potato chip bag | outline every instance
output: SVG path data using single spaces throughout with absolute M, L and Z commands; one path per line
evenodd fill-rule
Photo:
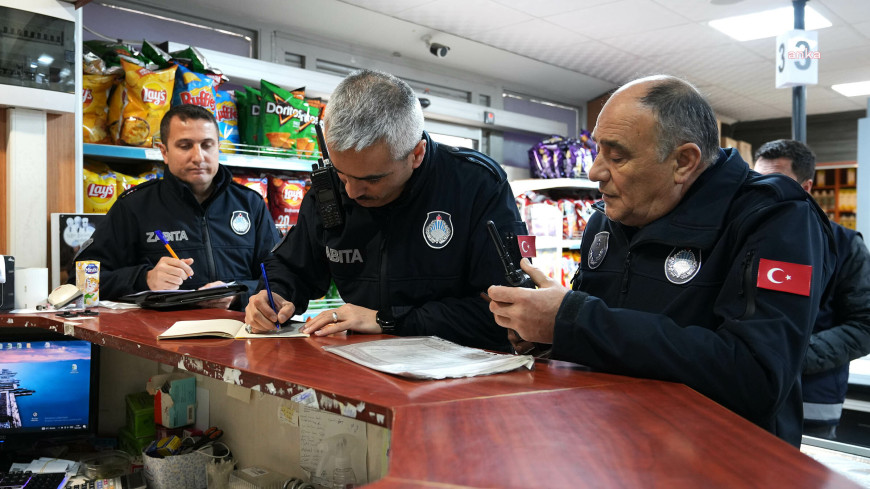
M 83 89 L 82 100 L 83 126 L 83 142 L 104 144 L 111 143 L 107 128 L 108 99 L 115 77 L 110 75 L 92 75 L 85 74 L 82 78 Z
M 233 92 L 236 101 L 238 129 L 240 144 L 249 144 L 245 139 L 246 124 L 249 117 L 249 106 L 247 92 L 243 90 L 236 90 Z
M 126 73 L 127 103 L 123 110 L 123 114 L 120 132 L 120 141 L 125 144 L 133 146 L 151 146 L 160 139 L 160 123 L 163 116 L 169 109 L 172 96 L 176 69 L 176 65 L 163 70 L 152 71 L 128 62 L 122 59 L 121 61 Z
M 157 163 L 153 163 L 152 168 L 139 174 L 139 178 L 144 181 L 148 181 L 162 178 L 164 170 L 163 171 L 163 166 Z
M 236 145 L 240 143 L 238 121 L 237 107 L 232 93 L 228 91 L 216 91 L 216 109 L 215 114 L 218 125 L 219 136 L 220 140 L 220 151 L 226 153 L 236 153 Z
M 315 134 L 313 125 L 319 118 L 319 109 L 312 108 L 304 99 L 304 88 L 288 91 L 263 79 L 261 85 L 262 98 L 261 105 L 261 114 L 263 139 L 260 145 L 292 150 L 293 154 L 309 155 L 314 147 L 307 138 L 306 129 L 311 128 L 311 135 Z
M 114 172 L 109 171 L 106 173 L 100 173 L 90 170 L 86 166 L 83 170 L 84 179 L 83 184 L 84 189 L 83 208 L 84 212 L 89 213 L 107 213 L 116 200 L 118 193 L 116 188 L 117 182 Z
M 118 78 L 114 81 L 112 91 L 110 96 L 107 119 L 107 131 L 113 144 L 120 144 L 120 139 L 121 119 L 124 107 L 126 104 L 126 84 L 123 78 Z
M 115 171 L 117 187 L 117 195 L 119 196 L 125 191 L 141 183 L 148 181 L 148 179 L 140 176 L 136 176 L 124 174 L 119 172 Z
M 233 181 L 257 191 L 268 205 L 268 178 L 264 176 L 257 176 L 241 174 L 239 175 L 233 175 Z
M 287 180 L 274 176 L 270 178 L 269 193 L 269 209 L 274 221 L 279 228 L 288 228 L 296 224 L 299 212 L 303 198 L 306 192 L 306 184 L 304 180 Z
M 202 74 L 196 73 L 181 65 L 178 65 L 175 80 L 175 86 L 174 93 L 172 97 L 172 106 L 183 104 L 188 104 L 197 105 L 207 109 L 214 115 L 216 108 L 214 85 L 212 79 Z
M 261 93 L 259 90 L 246 86 L 244 86 L 249 109 L 247 113 L 247 120 L 245 126 L 245 132 L 243 136 L 246 145 L 260 145 L 260 140 L 259 136 L 260 128 Z

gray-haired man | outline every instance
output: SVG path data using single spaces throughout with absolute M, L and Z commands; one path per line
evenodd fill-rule
M 434 335 L 468 346 L 507 351 L 511 348 L 505 331 L 496 324 L 479 292 L 494 284 L 505 284 L 504 273 L 486 230 L 486 222 L 491 219 L 502 232 L 526 233 L 505 174 L 495 162 L 479 152 L 437 144 L 423 130 L 423 111 L 410 85 L 389 74 L 361 69 L 342 81 L 329 99 L 324 120 L 327 149 L 341 184 L 337 186 L 344 211 L 343 226 L 326 226 L 317 208 L 321 198 L 318 189 L 307 193 L 301 208 L 298 222 L 265 263 L 278 314 L 273 311 L 263 290 L 254 296 L 246 310 L 246 320 L 254 331 L 265 331 L 306 309 L 309 301 L 323 296 L 332 279 L 346 304 L 311 319 L 304 330 L 319 336 L 347 330 L 366 333 L 388 333 L 400 335 Z

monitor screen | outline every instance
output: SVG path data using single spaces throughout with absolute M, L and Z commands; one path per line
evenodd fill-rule
M 22 447 L 40 440 L 96 433 L 96 415 L 98 408 L 98 347 L 86 341 L 35 328 L 0 328 L 0 443 L 0 449 L 10 449 L 12 445 Z

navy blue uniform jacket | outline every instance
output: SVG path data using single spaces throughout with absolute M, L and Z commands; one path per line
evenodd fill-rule
M 214 179 L 215 191 L 202 204 L 198 203 L 189 187 L 166 170 L 164 179 L 147 182 L 131 188 L 122 194 L 93 234 L 91 243 L 83 247 L 76 260 L 100 260 L 100 298 L 112 300 L 127 294 L 148 290 L 147 274 L 168 251 L 153 231 L 161 230 L 178 256 L 182 258 L 193 258 L 194 275 L 182 284 L 181 289 L 195 289 L 214 281 L 245 283 L 250 291 L 255 290 L 261 273 L 259 265 L 277 241 L 279 235 L 261 196 L 255 191 L 232 181 L 231 171 L 220 165 Z M 244 307 L 247 303 L 247 293 L 233 307 Z
M 344 302 L 376 310 L 391 308 L 394 316 L 402 318 L 401 335 L 434 335 L 463 345 L 505 351 L 510 349 L 505 329 L 498 326 L 480 294 L 493 284 L 505 284 L 504 273 L 486 227 L 486 220 L 493 220 L 500 230 L 525 234 L 525 225 L 521 220 L 504 171 L 488 157 L 472 150 L 452 148 L 437 143 L 424 134 L 427 145 L 423 162 L 413 173 L 399 198 L 383 207 L 367 208 L 358 205 L 340 189 L 347 220 L 342 227 L 324 229 L 315 208 L 316 192 L 308 192 L 303 200 L 297 224 L 288 233 L 266 264 L 272 291 L 295 304 L 298 312 L 305 312 L 309 301 L 324 296 L 332 278 Z
M 683 383 L 795 446 L 800 445 L 802 426 L 800 378 L 804 356 L 824 289 L 834 268 L 833 242 L 828 220 L 806 191 L 788 177 L 753 173 L 734 149 L 720 150 L 720 158 L 697 179 L 674 211 L 640 229 L 628 229 L 596 212 L 585 229 L 581 250 L 583 259 L 572 291 L 565 297 L 556 318 L 553 357 L 616 373 Z M 813 267 L 809 297 L 757 287 L 760 258 Z M 683 284 L 673 283 L 666 274 L 666 259 L 685 249 L 690 250 L 700 265 L 696 274 Z M 606 252 L 589 257 L 597 234 L 610 233 Z

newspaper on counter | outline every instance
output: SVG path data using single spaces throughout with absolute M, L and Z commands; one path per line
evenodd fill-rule
M 325 350 L 367 367 L 380 371 L 401 376 L 419 379 L 437 379 L 471 377 L 506 372 L 523 367 L 533 369 L 534 359 L 531 355 L 512 355 L 488 352 L 483 350 L 461 346 L 435 336 L 394 338 L 337 346 L 323 346 Z

